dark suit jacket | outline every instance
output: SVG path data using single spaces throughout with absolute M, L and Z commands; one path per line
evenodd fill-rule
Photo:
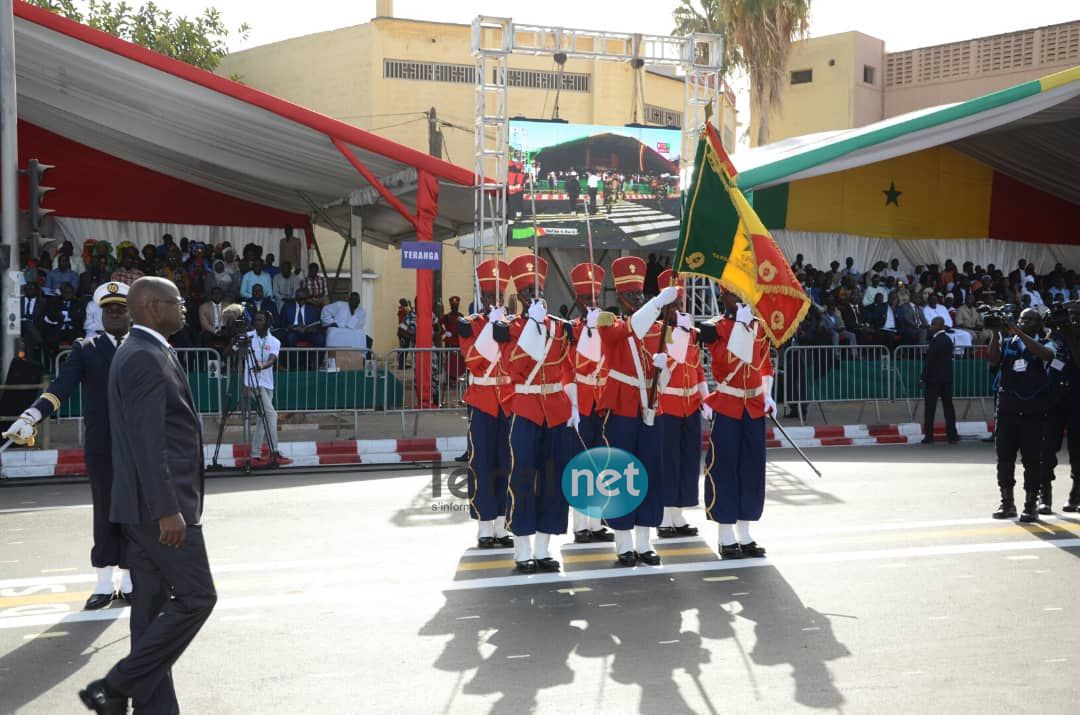
M 264 297 L 261 302 L 261 310 L 265 311 L 268 315 L 270 329 L 276 329 L 280 327 L 279 322 L 279 314 L 277 306 L 272 299 Z M 260 308 L 255 307 L 254 300 L 249 300 L 244 303 L 244 317 L 253 327 L 255 314 Z
M 29 299 L 25 296 L 21 296 L 20 309 L 23 320 L 28 320 L 33 324 L 40 327 L 42 325 L 46 307 L 46 297 L 38 295 L 35 300 L 33 309 L 28 316 L 27 310 Z
M 56 379 L 52 382 L 46 392 L 56 397 L 60 402 L 64 402 L 82 386 L 83 390 L 83 412 L 86 435 L 86 453 L 103 456 L 107 459 L 111 453 L 110 418 L 108 404 L 108 389 L 110 368 L 116 349 L 108 336 L 100 334 L 91 338 L 76 340 Z M 41 412 L 43 420 L 53 413 L 53 404 L 42 396 L 32 405 Z
M 941 331 L 931 339 L 928 347 L 922 375 L 922 379 L 928 384 L 944 384 L 953 382 L 953 357 L 954 343 L 945 331 Z
M 284 330 L 290 330 L 294 329 L 295 318 L 297 305 L 296 301 L 291 300 L 285 302 L 281 309 L 278 327 Z M 321 322 L 321 309 L 309 304 L 305 304 L 302 308 L 301 326 Z
M 863 312 L 861 307 L 850 304 L 845 304 L 840 307 L 840 315 L 845 328 L 850 331 L 855 332 L 867 324 L 867 319 Z
M 186 374 L 172 350 L 144 331 L 135 327 L 116 353 L 110 370 L 108 394 L 112 439 L 114 475 L 110 521 L 124 524 L 152 524 L 162 517 L 180 512 L 188 525 L 200 524 L 203 501 L 204 475 L 203 446 L 199 421 Z

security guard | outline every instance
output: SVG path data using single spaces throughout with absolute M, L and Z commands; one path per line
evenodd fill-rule
M 698 330 L 693 327 L 691 316 L 683 312 L 685 297 L 683 281 L 674 279 L 672 269 L 667 269 L 659 275 L 658 286 L 675 285 L 678 289 L 676 324 L 672 341 L 668 346 L 670 377 L 666 385 L 660 390 L 657 423 L 661 431 L 667 473 L 663 482 L 664 509 L 663 518 L 657 532 L 660 538 L 696 536 L 699 529 L 688 524 L 683 512 L 684 508 L 697 506 L 701 471 L 702 439 L 701 408 L 708 391 L 698 343 Z
M 576 303 L 585 315 L 573 321 L 574 344 L 571 350 L 580 419 L 574 454 L 603 445 L 603 414 L 599 408 L 600 392 L 603 388 L 605 373 L 605 363 L 602 352 L 602 341 L 594 322 L 600 311 L 597 305 L 605 275 L 604 269 L 594 263 L 580 263 L 571 270 L 571 280 L 574 286 Z M 573 514 L 575 543 L 612 542 L 615 536 L 602 526 L 600 519 L 574 509 Z M 587 325 L 591 317 L 594 327 Z
M 515 571 L 519 573 L 556 572 L 562 566 L 550 553 L 550 536 L 566 533 L 569 506 L 562 488 L 562 473 L 573 452 L 574 432 L 579 426 L 577 394 L 571 361 L 572 327 L 567 321 L 548 315 L 541 294 L 546 276 L 547 262 L 530 253 L 519 256 L 510 263 L 511 278 L 525 312 L 509 321 L 495 324 L 495 339 L 503 343 L 503 362 L 513 384 L 510 435 L 510 471 L 507 526 L 515 537 Z
M 663 481 L 665 474 L 661 433 L 655 422 L 655 409 L 648 394 L 657 370 L 661 370 L 660 383 L 667 377 L 667 357 L 661 350 L 664 327 L 658 319 L 664 307 L 675 301 L 678 289 L 668 286 L 657 296 L 642 304 L 646 262 L 635 255 L 616 258 L 612 265 L 612 275 L 625 317 L 619 318 L 608 311 L 596 315 L 596 325 L 600 331 L 608 373 L 601 400 L 601 408 L 607 411 L 604 424 L 604 437 L 608 446 L 626 451 L 641 461 L 648 478 L 648 488 L 643 500 L 634 511 L 622 516 L 604 519 L 606 524 L 615 531 L 615 547 L 618 565 L 631 568 L 639 562 L 653 566 L 661 564 L 661 558 L 651 546 L 650 528 L 660 526 L 663 515 Z
M 1052 513 L 1052 484 L 1055 468 L 1058 464 L 1057 455 L 1064 441 L 1067 445 L 1071 471 L 1072 486 L 1063 511 L 1076 513 L 1080 507 L 1080 303 L 1069 303 L 1069 322 L 1052 332 L 1058 356 L 1051 363 L 1050 374 L 1058 377 L 1058 384 L 1053 391 L 1055 403 L 1049 427 L 1046 471 L 1040 494 L 1039 513 L 1044 514 Z
M 469 375 L 469 384 L 463 399 L 468 406 L 469 421 L 467 458 L 469 471 L 470 516 L 478 522 L 478 548 L 513 547 L 513 540 L 506 531 L 506 499 L 509 470 L 509 417 L 503 406 L 511 386 L 500 360 L 501 348 L 494 340 L 492 323 L 505 317 L 505 310 L 501 305 L 509 280 L 510 270 L 508 264 L 501 260 L 491 259 L 477 266 L 476 273 L 482 306 L 481 313 L 461 318 L 458 326 L 461 352 Z
M 724 293 L 725 314 L 701 325 L 701 343 L 709 347 L 716 388 L 705 400 L 714 416 L 706 465 L 704 493 L 708 518 L 718 523 L 721 559 L 735 559 L 765 556 L 765 549 L 755 542 L 750 533 L 750 522 L 760 520 L 763 511 L 765 492 L 766 440 L 765 415 L 775 414 L 776 406 L 772 396 L 773 372 L 767 339 L 749 307 L 738 303 L 734 293 Z
M 1018 325 L 1006 320 L 1005 327 L 1010 336 L 1002 345 L 997 331 L 993 334 L 989 347 L 989 362 L 992 369 L 1000 366 L 996 431 L 997 459 L 997 477 L 1002 503 L 992 516 L 998 520 L 1017 516 L 1013 493 L 1015 482 L 1015 462 L 1018 451 L 1024 468 L 1025 503 L 1020 519 L 1024 522 L 1038 521 L 1037 502 L 1046 467 L 1044 452 L 1052 406 L 1050 365 L 1056 358 L 1055 342 L 1043 337 L 1043 324 L 1039 312 L 1029 308 L 1021 312 Z
M 130 603 L 133 584 L 126 566 L 125 542 L 120 526 L 109 521 L 112 483 L 112 461 L 107 390 L 109 369 L 115 352 L 129 332 L 131 321 L 127 305 L 128 285 L 111 280 L 99 286 L 92 298 L 102 309 L 102 320 L 105 332 L 92 337 L 76 340 L 57 378 L 32 406 L 23 413 L 3 435 L 19 444 L 33 444 L 35 425 L 59 410 L 61 403 L 82 387 L 86 446 L 84 451 L 93 504 L 93 545 L 91 551 L 91 562 L 97 572 L 97 583 L 84 608 L 89 611 L 104 608 L 117 598 Z M 120 580 L 119 593 L 114 584 L 114 577 Z

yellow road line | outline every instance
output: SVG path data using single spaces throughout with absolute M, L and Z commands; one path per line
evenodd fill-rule
M 6 597 L 0 598 L 0 609 L 29 605 L 36 605 L 56 603 L 61 603 L 85 601 L 89 596 L 90 592 L 63 592 L 59 593 L 53 593 L 39 594 L 15 597 Z
M 586 553 L 566 555 L 562 560 L 565 564 L 603 562 L 614 561 L 616 556 L 613 550 L 601 550 L 595 553 Z M 464 562 L 459 565 L 457 571 L 464 572 L 511 568 L 516 564 L 513 559 L 504 559 L 500 560 L 490 560 L 475 562 Z M 656 549 L 662 557 L 716 555 L 715 550 L 709 547 L 699 546 L 695 547 L 664 549 Z

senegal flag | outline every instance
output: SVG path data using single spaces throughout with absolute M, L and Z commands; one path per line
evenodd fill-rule
M 675 272 L 681 275 L 698 275 L 715 280 L 753 308 L 772 344 L 780 345 L 792 337 L 809 308 L 810 300 L 796 279 L 788 262 L 746 199 L 736 186 L 736 171 L 711 124 L 707 123 L 697 150 L 692 184 L 684 199 L 679 242 L 676 252 Z

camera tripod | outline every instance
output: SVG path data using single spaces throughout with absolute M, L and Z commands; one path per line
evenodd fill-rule
M 218 462 L 225 426 L 229 417 L 238 409 L 243 427 L 243 439 L 250 444 L 249 427 L 251 413 L 254 411 L 263 429 L 270 456 L 270 462 L 266 468 L 275 468 L 279 465 L 274 459 L 277 455 L 276 435 L 271 432 L 268 419 L 260 397 L 251 398 L 247 392 L 248 383 L 255 385 L 254 390 L 258 390 L 257 367 L 258 363 L 248 335 L 240 334 L 231 344 L 227 350 L 227 362 L 228 388 L 215 442 L 215 449 L 210 469 L 225 469 Z M 253 454 L 241 469 L 246 473 L 251 473 L 253 460 L 261 455 Z M 237 396 L 233 399 L 231 387 L 234 383 L 238 385 Z

